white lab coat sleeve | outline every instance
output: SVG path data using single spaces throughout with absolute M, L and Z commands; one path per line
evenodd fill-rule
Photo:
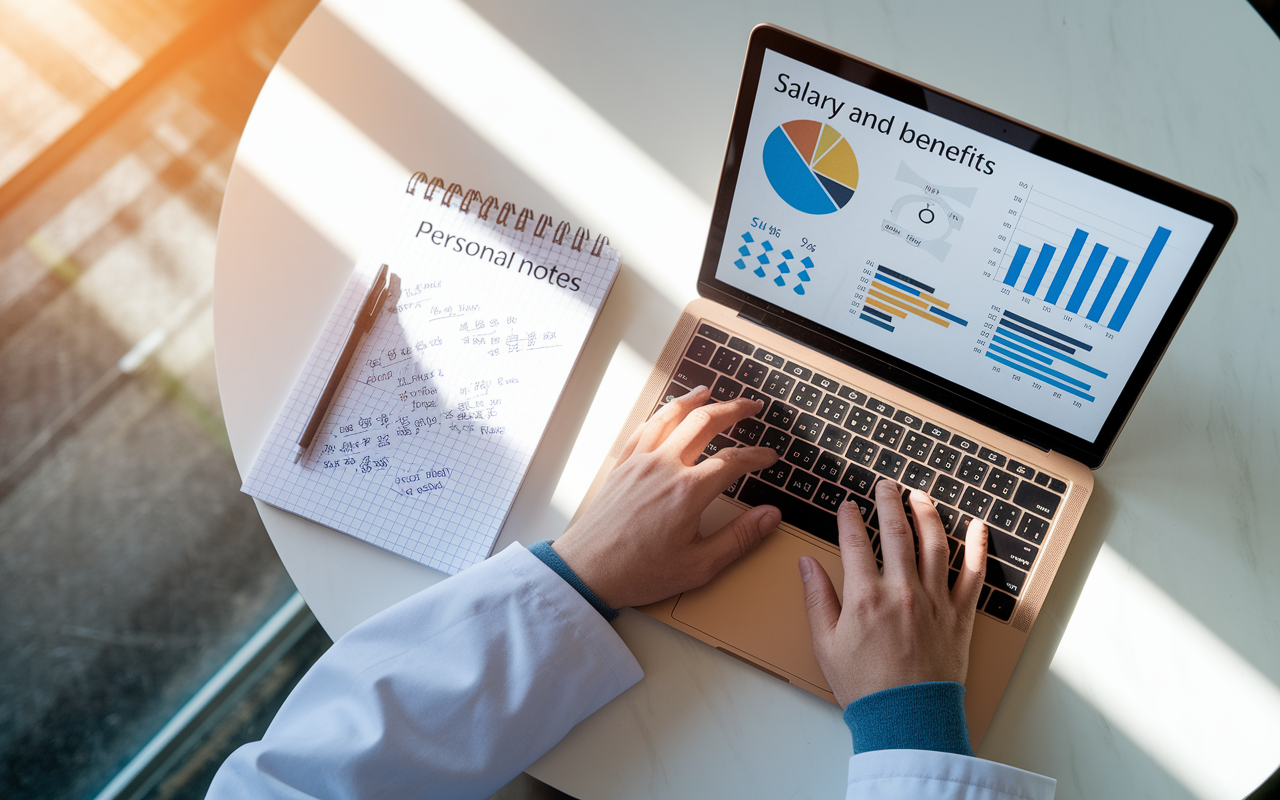
M 847 800 L 976 800 L 1052 800 L 1057 785 L 1054 779 L 991 761 L 950 753 L 916 750 L 879 750 L 854 755 L 850 760 Z
M 572 727 L 644 677 L 638 663 L 611 626 L 569 584 L 521 546 L 517 545 L 380 613 L 343 636 L 298 683 L 261 740 L 236 749 L 215 776 L 208 798 L 487 798 L 554 746 Z

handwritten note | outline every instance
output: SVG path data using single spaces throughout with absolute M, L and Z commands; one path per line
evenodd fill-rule
M 594 249 L 591 240 L 530 222 L 517 231 L 515 215 L 480 219 L 476 203 L 469 213 L 441 205 L 441 191 L 431 200 L 407 193 L 390 217 L 382 240 L 363 256 L 242 489 L 255 497 L 451 574 L 488 556 L 575 361 L 617 273 L 618 253 L 605 245 Z M 295 445 L 343 345 L 360 302 L 382 262 L 391 268 L 390 292 L 305 460 L 292 464 Z

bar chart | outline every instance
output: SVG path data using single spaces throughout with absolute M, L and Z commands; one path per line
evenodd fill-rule
M 1120 331 L 1129 317 L 1172 233 L 1162 226 L 1146 233 L 1103 218 L 1032 188 L 1010 236 L 995 277 L 999 282 L 1073 314 L 1083 313 L 1089 321 L 1101 324 L 1113 331 Z
M 877 265 L 859 315 L 860 319 L 891 332 L 895 330 L 895 326 L 910 316 L 926 320 L 945 329 L 954 324 L 964 327 L 968 325 L 967 321 L 949 312 L 950 304 L 934 296 L 935 288 L 904 274 L 881 265 Z
M 1089 364 L 1088 355 L 1094 350 L 1091 345 L 1004 309 L 985 351 L 985 357 L 1037 381 L 1092 403 L 1096 398 L 1091 392 L 1098 380 L 1106 380 L 1107 373 Z

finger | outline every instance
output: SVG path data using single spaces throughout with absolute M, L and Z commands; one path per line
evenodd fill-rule
M 959 576 L 951 593 L 953 602 L 963 611 L 969 614 L 975 613 L 977 603 L 985 578 L 987 554 L 988 529 L 984 523 L 976 519 L 969 522 L 965 538 L 965 553 Z
M 775 506 L 757 506 L 744 512 L 714 533 L 702 539 L 697 546 L 701 549 L 706 571 L 704 582 L 711 579 L 725 567 L 751 550 L 768 534 L 776 529 L 781 520 L 781 513 Z
M 837 520 L 841 558 L 845 576 L 845 587 L 846 595 L 858 585 L 865 586 L 872 580 L 879 580 L 879 574 L 869 536 L 857 502 L 853 500 L 846 500 L 837 511 Z
M 705 405 L 691 410 L 669 435 L 662 446 L 677 454 L 685 464 L 691 464 L 717 434 L 740 420 L 758 413 L 763 405 L 759 401 L 740 398 L 729 402 Z
M 918 490 L 910 490 L 909 500 L 917 534 L 919 538 L 919 574 L 922 585 L 939 597 L 947 592 L 947 579 L 951 552 L 947 544 L 945 531 L 938 513 L 925 493 Z
M 668 403 L 640 427 L 640 433 L 634 451 L 645 453 L 655 451 L 692 411 L 706 404 L 711 391 L 703 385 Z
M 805 602 L 815 654 L 822 664 L 822 658 L 819 651 L 827 649 L 827 644 L 835 631 L 841 611 L 841 606 L 831 581 L 824 568 L 813 557 L 803 556 L 799 559 L 799 567 L 804 584 Z
M 881 538 L 881 544 L 885 577 L 909 581 L 915 585 L 919 584 L 914 541 L 911 529 L 908 524 L 902 502 L 902 487 L 896 482 L 884 479 L 875 484 L 875 492 Z
M 699 486 L 706 494 L 705 502 L 708 503 L 737 480 L 748 473 L 755 472 L 773 465 L 778 459 L 778 453 L 770 447 L 740 447 L 722 449 L 713 456 L 695 466 L 695 477 Z

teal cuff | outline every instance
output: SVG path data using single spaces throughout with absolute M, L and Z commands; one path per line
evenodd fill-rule
M 612 621 L 619 616 L 619 612 L 602 602 L 569 567 L 559 556 L 551 546 L 551 540 L 541 540 L 527 549 L 568 583 L 598 612 L 603 616 L 606 621 Z
M 868 695 L 852 703 L 845 709 L 843 717 L 851 732 L 855 754 L 877 750 L 903 749 L 928 750 L 973 756 L 964 711 L 965 686 L 951 680 L 904 685 Z

